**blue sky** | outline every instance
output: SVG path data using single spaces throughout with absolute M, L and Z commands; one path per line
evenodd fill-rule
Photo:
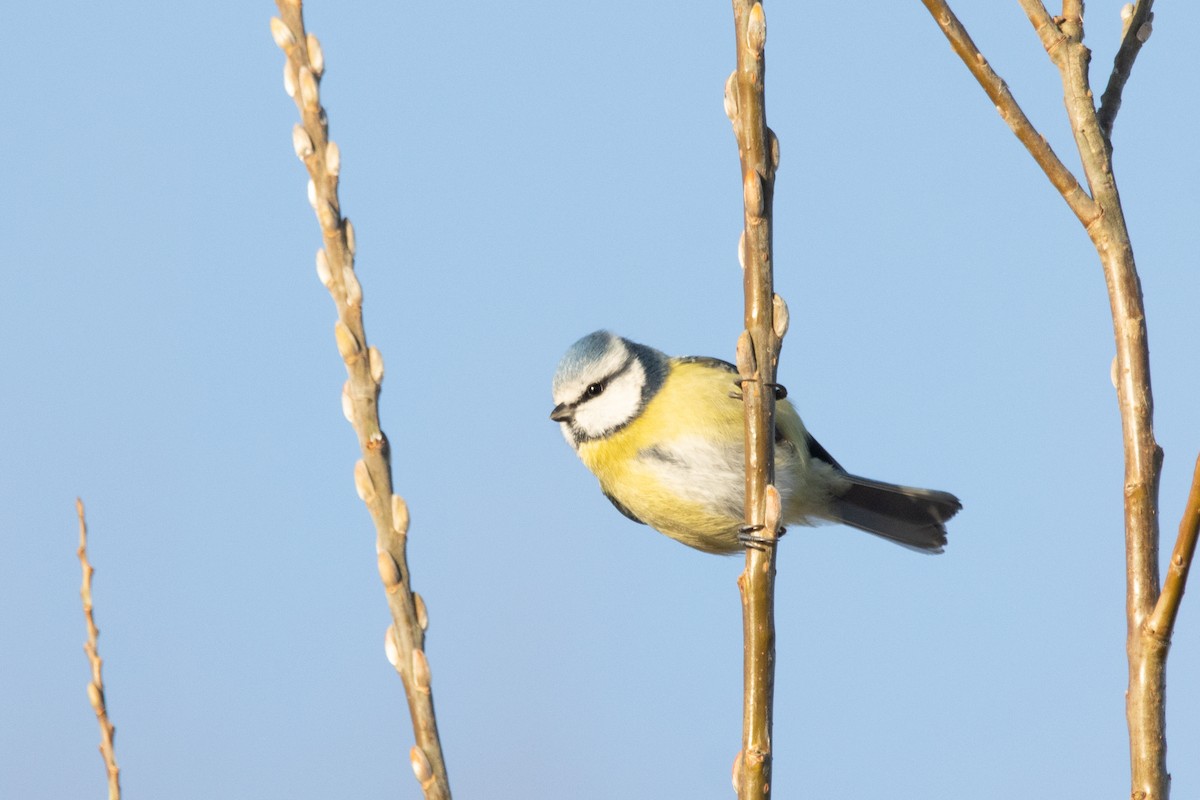
M 354 436 L 342 418 L 333 308 L 312 267 L 319 236 L 289 139 L 296 115 L 268 29 L 271 3 L 18 5 L 6 11 L 3 38 L 7 312 L 0 317 L 6 423 L 0 431 L 0 797 L 40 799 L 102 793 L 97 727 L 87 701 L 73 497 L 88 502 L 100 642 L 127 797 L 191 798 L 419 797 L 405 756 L 411 741 L 402 691 L 382 652 L 387 613 L 376 575 L 372 526 L 353 489 Z M 731 357 L 741 323 L 739 166 L 721 92 L 734 57 L 728 4 L 620 3 L 566 5 L 311 3 L 306 15 L 327 56 L 322 93 L 342 155 L 342 207 L 355 222 L 369 336 L 388 362 L 381 408 L 399 489 L 411 505 L 410 566 L 430 611 L 429 659 L 453 787 L 462 798 L 725 797 L 740 733 L 740 561 L 696 553 L 616 514 L 549 420 L 549 380 L 564 348 L 600 326 L 673 353 Z M 793 312 L 779 372 L 812 432 L 852 472 L 953 491 L 964 500 L 945 555 L 927 559 L 842 527 L 792 530 L 779 556 L 775 790 L 783 797 L 891 798 L 1121 795 L 1127 788 L 1120 433 L 1109 367 L 1114 348 L 1102 275 L 1086 236 L 917 3 L 846 4 L 830 19 L 808 6 L 768 4 L 768 115 L 783 147 L 775 204 L 777 288 Z M 1196 302 L 1200 292 L 1194 43 L 1200 8 L 1163 3 L 1116 120 L 1116 168 L 1146 294 L 1163 474 L 1163 551 L 1169 551 L 1199 444 Z M 961 18 L 1066 164 L 1077 164 L 1055 72 L 1016 3 L 959 3 Z M 1200 797 L 1200 617 L 1194 592 L 1185 599 L 1170 660 L 1168 725 L 1175 797 Z M 1087 19 L 1097 91 L 1107 76 L 1119 33 L 1118 3 L 1093 1 Z

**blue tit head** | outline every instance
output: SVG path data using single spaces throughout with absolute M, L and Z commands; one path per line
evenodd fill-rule
M 549 417 L 560 424 L 565 438 L 574 448 L 583 442 L 609 436 L 635 419 L 663 384 L 669 370 L 669 358 L 661 352 L 625 339 L 603 329 L 583 337 L 570 347 L 560 362 L 553 380 L 552 390 L 555 407 Z

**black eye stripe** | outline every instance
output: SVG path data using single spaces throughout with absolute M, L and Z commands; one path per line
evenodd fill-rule
M 606 388 L 615 380 L 623 374 L 628 371 L 633 361 L 631 356 L 624 364 L 616 370 L 598 381 L 589 384 L 584 390 L 576 404 L 577 405 L 584 403 L 593 398 L 601 395 Z M 593 392 L 593 387 L 599 387 L 598 391 Z

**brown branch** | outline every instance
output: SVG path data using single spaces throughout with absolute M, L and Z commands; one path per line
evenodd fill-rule
M 1154 0 L 1138 0 L 1127 17 L 1123 11 L 1122 41 L 1114 60 L 1113 68 L 1106 87 L 1102 95 L 1098 114 L 1100 127 L 1106 139 L 1111 143 L 1112 129 L 1122 101 L 1122 92 L 1130 76 L 1133 66 L 1142 46 L 1148 39 L 1152 30 L 1153 14 L 1151 10 Z
M 1130 673 L 1125 705 L 1130 736 L 1132 795 L 1149 800 L 1167 800 L 1170 785 L 1165 760 L 1165 670 L 1168 641 L 1151 633 L 1146 624 L 1157 603 L 1159 592 L 1158 547 L 1158 493 L 1162 453 L 1153 435 L 1153 410 L 1148 339 L 1140 281 L 1114 175 L 1109 142 L 1101 128 L 1089 82 L 1090 51 L 1083 43 L 1082 0 L 1065 1 L 1061 30 L 1065 40 L 1048 52 L 1062 75 L 1065 106 L 1092 196 L 1101 209 L 1101 216 L 1085 228 L 1101 260 L 1109 295 L 1117 359 L 1117 396 L 1123 432 L 1127 597 L 1127 653 Z
M 1065 36 L 1075 41 L 1082 42 L 1083 36 L 1083 17 L 1084 5 L 1083 0 L 1063 0 L 1062 5 L 1061 23 L 1060 28 Z
M 778 140 L 766 124 L 764 88 L 766 23 L 761 2 L 733 0 L 737 65 L 726 84 L 725 103 L 739 147 L 744 203 L 744 229 L 738 249 L 744 271 L 744 330 L 738 341 L 737 355 L 745 412 L 745 521 L 762 541 L 747 548 L 746 567 L 738 581 L 743 603 L 744 641 L 744 694 L 742 747 L 735 762 L 735 784 L 740 800 L 767 798 L 770 788 L 772 759 L 771 742 L 775 650 L 774 621 L 775 542 L 781 516 L 779 495 L 774 486 L 774 390 L 775 378 L 782 336 L 786 333 L 787 313 L 782 300 L 773 292 L 772 231 L 772 206 L 775 175 L 779 158 Z
M 1146 626 L 1151 636 L 1170 641 L 1200 533 L 1200 457 L 1197 457 L 1191 488 L 1166 576 L 1164 580 L 1161 593 Z
M 1090 224 L 1099 213 L 1097 206 L 1082 188 L 1074 174 L 1062 163 L 1045 138 L 1036 129 L 1016 101 L 1007 85 L 992 68 L 945 0 L 922 0 L 957 54 L 984 90 L 1005 122 L 1030 153 L 1072 210 L 1085 226 Z M 1039 8 L 1042 3 L 1034 1 Z M 1023 0 L 1024 5 L 1031 0 Z
M 1051 17 L 1041 0 L 1018 0 L 1030 20 L 1048 52 L 1052 52 L 1055 46 L 1065 40 L 1057 22 Z
M 422 599 L 412 591 L 406 553 L 409 514 L 404 500 L 393 492 L 388 443 L 379 422 L 378 399 L 384 370 L 381 352 L 368 345 L 362 316 L 363 290 L 354 271 L 355 240 L 353 225 L 342 217 L 337 192 L 341 153 L 336 144 L 328 139 L 327 118 L 318 95 L 325 60 L 316 37 L 305 31 L 300 0 L 276 0 L 281 17 L 271 19 L 271 31 L 276 43 L 286 54 L 285 87 L 301 113 L 302 123 L 293 129 L 293 146 L 310 174 L 308 190 L 320 226 L 324 245 L 317 255 L 317 274 L 332 296 L 338 315 L 334 330 L 336 344 L 349 375 L 342 394 L 343 411 L 356 431 L 362 454 L 354 469 L 355 485 L 375 524 L 379 571 L 393 621 L 386 636 L 386 653 L 404 683 L 416 744 L 410 752 L 410 762 L 427 800 L 449 800 L 450 791 L 442 748 L 438 734 L 424 641 L 427 620 Z
M 1090 52 L 1083 44 L 1083 0 L 1064 0 L 1061 19 L 1052 20 L 1040 0 L 1020 1 L 1062 79 L 1065 105 L 1091 195 L 1089 203 L 1083 204 L 1074 192 L 1063 196 L 1078 216 L 1100 257 L 1109 294 L 1116 349 L 1116 381 L 1125 456 L 1125 510 L 1129 681 L 1126 710 L 1130 734 L 1132 796 L 1144 800 L 1167 800 L 1169 781 L 1165 761 L 1165 662 L 1169 643 L 1146 624 L 1158 601 L 1158 490 L 1162 453 L 1154 438 L 1148 340 L 1139 278 L 1112 168 L 1111 147 L 1096 110 L 1088 76 Z M 945 2 L 923 0 L 969 67 L 988 89 L 978 70 L 984 59 L 974 49 Z M 1052 182 L 1056 177 L 1042 164 Z
M 87 630 L 87 640 L 84 647 L 91 670 L 91 678 L 86 691 L 97 718 L 101 735 L 99 750 L 104 761 L 107 775 L 109 800 L 120 800 L 119 769 L 115 759 L 114 742 L 115 729 L 108 717 L 102 673 L 102 660 L 99 655 L 97 643 L 99 632 L 94 619 L 91 587 L 94 570 L 87 558 L 87 527 L 83 502 L 77 497 L 76 508 L 79 525 L 79 542 L 77 553 L 82 569 L 82 582 L 80 592 Z

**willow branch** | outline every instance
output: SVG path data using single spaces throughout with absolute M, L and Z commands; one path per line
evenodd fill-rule
M 957 54 L 984 90 L 1003 119 L 1063 197 L 1071 209 L 1086 227 L 1099 215 L 1099 209 L 1082 188 L 1074 174 L 1062 163 L 1045 138 L 1036 129 L 1020 107 L 1006 84 L 992 68 L 945 0 L 922 0 Z M 1029 4 L 1029 0 L 1022 0 L 1023 5 Z
M 1019 0 L 1019 3 L 1026 14 L 1047 51 L 1052 53 L 1055 46 L 1065 40 L 1058 23 L 1050 15 L 1041 0 Z
M 384 372 L 382 356 L 377 348 L 368 346 L 362 315 L 363 290 L 354 270 L 355 240 L 353 225 L 341 215 L 337 191 L 340 167 L 340 150 L 328 137 L 327 117 L 319 98 L 319 83 L 324 70 L 324 58 L 317 38 L 305 31 L 300 0 L 276 0 L 281 16 L 270 21 L 273 38 L 287 56 L 284 74 L 285 88 L 296 103 L 303 121 L 293 129 L 293 146 L 309 172 L 308 194 L 320 227 L 324 246 L 317 254 L 317 274 L 332 296 L 338 317 L 334 328 L 335 342 L 349 374 L 342 393 L 342 409 L 356 432 L 362 454 L 354 469 L 355 486 L 375 525 L 378 567 L 392 619 L 384 642 L 387 655 L 404 683 L 416 743 L 409 753 L 412 767 L 427 800 L 448 800 L 450 792 L 442 748 L 438 734 L 424 642 L 427 619 L 423 599 L 412 591 L 406 549 L 409 515 L 405 501 L 393 492 L 388 442 L 382 430 L 378 413 L 378 399 Z
M 1146 626 L 1151 634 L 1168 642 L 1171 638 L 1200 533 L 1200 456 L 1195 467 L 1191 488 L 1169 565 L 1167 574 L 1164 579 L 1161 593 Z
M 1158 599 L 1158 491 L 1162 453 L 1154 439 L 1152 423 L 1153 406 L 1145 312 L 1134 257 L 1112 167 L 1110 143 L 1097 112 L 1089 82 L 1090 51 L 1084 46 L 1083 0 L 1064 0 L 1060 19 L 1051 18 L 1040 0 L 1019 0 L 1047 52 L 1061 74 L 1066 109 L 1091 195 L 1089 203 L 1080 201 L 1081 190 L 1063 195 L 1079 218 L 1099 255 L 1108 289 L 1116 350 L 1116 386 L 1123 433 L 1127 593 L 1127 646 L 1129 677 L 1126 706 L 1131 752 L 1131 796 L 1144 800 L 1166 800 L 1170 786 L 1165 759 L 1165 665 L 1169 641 L 1147 623 Z M 970 58 L 966 35 L 945 2 L 924 1 L 971 70 L 976 73 L 983 57 Z
M 1153 0 L 1138 0 L 1129 14 L 1122 12 L 1123 23 L 1121 44 L 1114 58 L 1114 64 L 1106 87 L 1102 95 L 1098 116 L 1101 129 L 1107 140 L 1111 143 L 1112 129 L 1122 101 L 1122 92 L 1130 76 L 1133 65 L 1142 46 L 1148 39 L 1152 30 L 1153 15 L 1152 10 Z
M 781 341 L 787 326 L 787 308 L 773 290 L 772 239 L 772 205 L 775 175 L 779 157 L 778 141 L 766 122 L 764 88 L 766 23 L 761 3 L 733 0 L 737 66 L 725 85 L 725 105 L 738 143 L 744 200 L 744 229 L 738 248 L 744 271 L 744 330 L 738 341 L 737 359 L 745 411 L 745 518 L 748 529 L 761 540 L 747 549 L 745 570 L 739 578 L 743 609 L 744 635 L 744 694 L 742 746 L 735 764 L 734 782 L 741 800 L 765 798 L 771 789 L 771 741 L 775 651 L 774 616 L 775 543 L 781 516 L 780 501 L 774 483 L 774 388 Z
M 104 761 L 107 775 L 109 800 L 120 800 L 119 768 L 115 760 L 114 741 L 115 729 L 108 716 L 102 672 L 102 660 L 99 655 L 97 643 L 99 632 L 94 619 L 91 587 L 94 570 L 87 557 L 87 527 L 83 502 L 77 497 L 76 508 L 79 526 L 79 542 L 77 553 L 82 569 L 81 600 L 87 628 L 87 640 L 84 647 L 91 670 L 91 678 L 87 689 L 89 700 L 96 714 L 101 736 L 100 752 Z
M 1062 76 L 1065 105 L 1087 181 L 1102 215 L 1085 228 L 1099 255 L 1109 295 L 1116 350 L 1117 397 L 1123 433 L 1127 600 L 1127 653 L 1130 673 L 1125 705 L 1130 736 L 1132 796 L 1153 800 L 1166 800 L 1169 793 L 1169 775 L 1166 767 L 1165 696 L 1168 641 L 1146 625 L 1159 597 L 1158 544 L 1158 493 L 1162 453 L 1155 440 L 1148 338 L 1140 281 L 1113 170 L 1109 140 L 1102 129 L 1089 82 L 1090 51 L 1083 43 L 1083 8 L 1081 0 L 1064 1 L 1061 40 L 1047 50 Z

